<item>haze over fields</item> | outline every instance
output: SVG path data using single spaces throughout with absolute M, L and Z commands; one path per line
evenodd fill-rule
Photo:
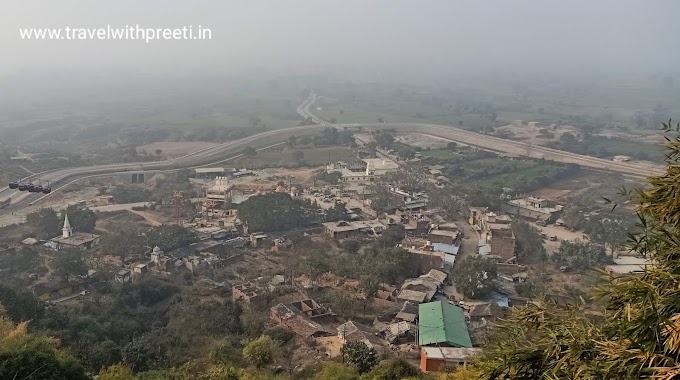
M 680 58 L 676 37 L 680 34 L 680 26 L 672 17 L 680 13 L 680 3 L 673 1 L 483 1 L 317 1 L 299 0 L 277 1 L 193 1 L 171 2 L 156 0 L 140 2 L 129 0 L 103 3 L 66 0 L 57 2 L 48 1 L 12 2 L 6 5 L 0 15 L 0 43 L 4 53 L 0 68 L 0 77 L 6 80 L 31 75 L 86 72 L 115 77 L 130 71 L 179 76 L 212 73 L 235 73 L 263 70 L 292 74 L 339 72 L 357 72 L 369 76 L 390 76 L 424 78 L 455 73 L 534 71 L 553 73 L 598 70 L 613 73 L 675 69 Z M 27 41 L 20 38 L 17 28 L 82 27 L 119 27 L 138 24 L 143 27 L 166 28 L 201 25 L 212 30 L 212 40 L 206 41 L 52 41 Z

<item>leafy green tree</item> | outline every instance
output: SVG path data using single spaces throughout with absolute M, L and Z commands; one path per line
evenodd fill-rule
M 107 232 L 101 237 L 100 244 L 100 248 L 102 252 L 108 255 L 119 257 L 122 262 L 124 262 L 128 254 L 141 253 L 146 250 L 145 245 L 145 239 L 142 235 L 142 231 L 134 226 L 127 224 L 121 224 L 110 227 Z
M 339 172 L 330 172 L 330 173 L 323 169 L 316 173 L 314 179 L 320 181 L 324 182 L 331 185 L 338 184 L 342 176 L 343 175 Z
M 344 203 L 336 203 L 334 206 L 326 211 L 325 219 L 327 222 L 331 222 L 343 220 L 346 220 L 347 214 L 346 208 Z
M 441 209 L 448 218 L 452 219 L 460 215 L 465 208 L 466 204 L 464 196 L 449 186 L 433 189 L 430 193 L 428 204 L 428 207 L 433 209 L 436 208 Z
M 267 194 L 254 196 L 238 205 L 238 217 L 246 223 L 250 231 L 264 231 L 264 232 L 288 229 L 307 226 L 316 219 L 316 213 L 314 209 L 308 201 L 292 198 L 289 194 L 283 193 L 271 193 Z
M 62 278 L 66 282 L 68 282 L 70 276 L 75 275 L 83 275 L 87 274 L 88 268 L 83 259 L 81 252 L 72 250 L 65 250 L 56 254 L 52 262 L 54 274 Z
M 478 299 L 486 296 L 496 289 L 496 285 L 497 273 L 495 264 L 484 257 L 480 256 L 468 256 L 455 264 L 452 275 L 454 284 L 458 292 L 462 293 L 465 297 Z
M 554 253 L 552 257 L 553 261 L 559 265 L 567 266 L 568 268 L 576 270 L 582 270 L 592 268 L 597 265 L 602 264 L 609 263 L 612 259 L 606 255 L 604 247 L 595 243 L 586 241 L 577 240 L 573 241 L 563 240 L 560 245 L 558 251 Z
M 78 361 L 65 351 L 60 348 L 57 340 L 48 337 L 32 335 L 27 333 L 27 323 L 22 323 L 16 326 L 1 318 L 0 324 L 5 335 L 0 337 L 0 379 L 24 379 L 59 380 L 67 379 L 80 380 L 89 379 L 84 368 Z
M 396 224 L 388 227 L 382 232 L 379 238 L 376 242 L 376 246 L 387 247 L 392 247 L 400 243 L 405 237 L 405 228 L 403 224 Z
M 381 283 L 396 284 L 401 282 L 407 278 L 416 276 L 421 272 L 417 265 L 417 260 L 413 254 L 402 248 L 395 247 L 385 248 L 379 248 L 373 247 L 364 251 L 360 258 L 361 276 L 369 276 L 374 278 Z
M 389 186 L 387 183 L 381 181 L 376 183 L 372 186 L 371 197 L 371 203 L 370 205 L 372 209 L 381 212 L 390 210 L 399 206 L 399 202 L 398 202 L 391 196 Z
M 243 376 L 243 370 L 230 366 L 221 364 L 212 366 L 208 371 L 207 375 L 205 376 L 205 380 L 241 380 Z
M 437 375 L 433 380 L 464 380 L 479 379 L 482 375 L 482 371 L 478 368 L 469 364 L 465 366 L 459 366 L 454 369 L 453 372 L 443 373 Z
M 359 249 L 361 248 L 362 244 L 361 242 L 355 239 L 345 239 L 340 245 L 341 248 L 347 252 L 351 254 L 355 254 L 358 253 Z
M 387 149 L 391 149 L 394 145 L 395 139 L 393 134 L 387 131 L 381 131 L 374 136 L 374 140 L 380 148 Z
M 359 380 L 360 378 L 359 374 L 356 369 L 340 363 L 332 362 L 325 362 L 321 370 L 314 376 L 313 380 Z
M 218 363 L 239 365 L 243 363 L 243 355 L 241 343 L 236 337 L 235 335 L 228 335 L 213 343 L 209 351 L 209 358 L 213 361 Z
M 399 168 L 401 169 L 386 174 L 381 180 L 382 181 L 391 185 L 399 188 L 404 191 L 412 193 L 427 190 L 427 184 L 428 182 L 423 168 L 415 165 L 406 165 Z
M 26 220 L 29 225 L 38 229 L 38 236 L 42 238 L 47 238 L 56 236 L 60 231 L 61 225 L 58 217 L 56 211 L 50 208 L 43 208 L 28 214 L 27 213 Z
M 642 231 L 629 239 L 630 248 L 638 254 L 649 258 L 654 265 L 646 267 L 643 274 L 608 279 L 608 283 L 593 293 L 604 307 L 575 305 L 563 309 L 544 304 L 534 305 L 515 312 L 501 327 L 488 346 L 488 350 L 480 364 L 486 379 L 617 379 L 628 380 L 645 378 L 676 379 L 680 365 L 680 304 L 678 300 L 677 285 L 680 281 L 680 260 L 677 254 L 680 249 L 680 204 L 677 195 L 680 190 L 680 139 L 677 135 L 680 124 L 666 142 L 666 170 L 663 174 L 649 177 L 649 187 L 637 191 L 635 198 L 640 219 L 638 228 Z M 670 131 L 670 123 L 665 126 Z
M 353 342 L 348 342 L 343 345 L 341 349 L 341 354 L 344 362 L 355 369 L 361 374 L 368 372 L 378 363 L 378 357 L 375 349 L 367 346 L 363 341 L 355 341 Z
M 449 150 L 456 150 L 457 146 L 457 143 L 455 142 L 449 142 L 448 144 L 447 142 L 446 148 Z
M 287 147 L 290 148 L 294 148 L 296 145 L 298 141 L 298 138 L 294 135 L 293 135 L 289 137 L 287 141 Z
M 578 230 L 583 228 L 586 222 L 585 218 L 579 208 L 574 206 L 567 206 L 562 214 L 562 218 L 566 226 L 573 230 Z
M 411 159 L 415 157 L 416 151 L 413 149 L 409 147 L 404 145 L 399 144 L 394 146 L 395 152 L 396 150 L 397 155 L 400 159 L 405 160 Z
M 149 307 L 160 303 L 172 297 L 178 290 L 174 285 L 160 279 L 149 276 L 144 276 L 137 280 L 131 284 L 124 284 L 120 289 L 116 298 L 122 304 L 134 309 L 142 306 Z
M 146 233 L 146 246 L 151 247 L 157 246 L 162 250 L 167 252 L 175 249 L 188 246 L 198 240 L 196 233 L 188 228 L 176 225 L 164 225 L 154 227 Z
M 241 152 L 246 156 L 253 157 L 257 155 L 257 151 L 255 148 L 251 147 L 247 147 Z
M 44 314 L 45 309 L 43 303 L 29 291 L 17 289 L 5 284 L 0 284 L 0 303 L 3 307 L 4 314 L 16 323 L 41 318 Z
M 95 212 L 87 208 L 80 205 L 72 205 L 67 207 L 64 213 L 68 215 L 69 221 L 74 230 L 74 231 L 81 232 L 89 233 L 94 231 L 96 225 L 97 217 Z
M 5 251 L 0 257 L 0 267 L 5 268 L 8 274 L 13 275 L 23 272 L 34 271 L 41 267 L 42 263 L 38 253 L 35 249 L 25 246 L 17 248 L 13 248 Z
M 275 343 L 271 337 L 264 335 L 245 344 L 243 351 L 243 356 L 253 365 L 260 368 L 273 362 L 274 355 Z
M 151 331 L 151 332 L 135 337 L 123 347 L 123 362 L 137 372 L 140 372 L 163 368 L 168 365 L 168 359 L 167 352 L 171 343 L 167 341 L 160 331 Z
M 627 224 L 623 217 L 604 217 L 589 224 L 588 232 L 594 241 L 608 247 L 612 255 L 624 245 L 628 237 L 628 233 L 634 229 L 634 226 Z
M 362 380 L 399 380 L 416 378 L 420 376 L 420 371 L 416 368 L 401 358 L 391 358 L 381 362 L 370 371 L 362 377 Z
M 274 340 L 281 343 L 286 343 L 290 341 L 295 337 L 295 333 L 289 329 L 283 326 L 277 326 L 264 331 L 263 335 L 269 336 Z
M 113 188 L 110 193 L 118 203 L 133 203 L 150 201 L 153 197 L 153 193 L 147 189 L 143 189 L 138 186 L 120 186 L 120 185 Z
M 294 161 L 299 162 L 303 161 L 304 157 L 304 152 L 301 150 L 295 150 L 291 153 L 291 157 Z
M 328 255 L 323 252 L 319 250 L 311 250 L 306 255 L 302 265 L 302 269 L 303 273 L 309 276 L 312 281 L 316 281 L 323 274 L 328 272 L 332 269 L 330 264 Z
M 369 275 L 361 278 L 360 283 L 360 287 L 362 291 L 364 297 L 363 304 L 363 311 L 366 315 L 366 309 L 368 305 L 372 303 L 377 294 L 380 289 L 380 283 L 378 279 L 374 276 Z
M 101 369 L 97 378 L 99 380 L 134 380 L 135 378 L 133 374 L 131 369 L 127 366 L 123 364 L 117 364 Z
M 538 229 L 525 221 L 517 219 L 512 222 L 511 226 L 516 239 L 515 255 L 520 263 L 536 263 L 545 261 L 547 257 L 547 253 L 543 244 L 543 240 Z

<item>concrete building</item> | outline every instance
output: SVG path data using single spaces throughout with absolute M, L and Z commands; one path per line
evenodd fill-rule
M 72 249 L 83 251 L 90 249 L 98 245 L 100 240 L 100 235 L 88 233 L 75 232 L 68 219 L 68 215 L 65 215 L 64 224 L 62 228 L 62 235 L 51 239 L 45 243 L 46 247 L 53 250 Z
M 326 166 L 326 172 L 337 172 L 341 173 L 341 181 L 345 183 L 368 183 L 373 182 L 375 178 L 383 175 L 391 171 L 397 170 L 399 166 L 398 164 L 388 159 L 383 159 L 367 158 L 369 159 L 364 159 L 357 163 L 349 163 L 339 162 Z
M 616 277 L 633 274 L 640 274 L 644 273 L 644 270 L 652 265 L 652 262 L 646 258 L 630 256 L 620 256 L 612 260 L 615 262 L 611 265 L 606 265 L 604 269 L 607 274 L 613 277 Z
M 367 226 L 363 222 L 343 221 L 336 222 L 329 222 L 323 223 L 324 233 L 325 233 L 335 239 L 344 239 L 356 236 L 360 234 Z
M 473 357 L 482 353 L 482 349 L 477 348 L 440 347 L 421 347 L 421 354 L 420 367 L 423 372 L 443 372 L 450 368 L 467 365 Z
M 491 255 L 500 257 L 504 261 L 508 260 L 514 257 L 515 245 L 515 237 L 511 227 L 511 218 L 506 215 L 499 215 L 494 212 L 490 212 L 487 208 L 478 208 L 472 207 L 470 210 L 469 221 L 478 232 L 480 237 L 479 244 L 479 253 L 483 255 Z
M 206 168 L 198 168 L 194 169 L 197 178 L 210 178 L 223 177 L 225 174 L 225 168 L 221 167 L 208 167 Z
M 349 342 L 364 342 L 369 348 L 373 348 L 379 351 L 384 345 L 382 341 L 378 336 L 378 331 L 371 327 L 353 321 L 349 321 L 337 327 L 338 337 L 342 345 Z
M 128 269 L 122 269 L 116 273 L 114 277 L 116 282 L 122 284 L 127 283 L 131 283 L 133 274 L 132 270 Z
M 233 187 L 227 177 L 217 176 L 214 180 L 210 182 L 206 189 L 205 199 L 209 201 L 212 201 L 219 204 L 220 203 L 225 204 L 229 202 L 231 197 L 231 192 Z
M 487 235 L 487 243 L 490 247 L 489 255 L 500 256 L 502 260 L 509 260 L 515 256 L 515 237 L 513 231 L 510 229 L 491 229 Z
M 550 201 L 542 198 L 530 197 L 513 199 L 506 204 L 502 205 L 502 210 L 511 215 L 515 215 L 536 221 L 542 221 L 549 224 L 555 222 L 561 215 L 563 208 L 561 205 L 556 205 L 552 206 Z
M 280 303 L 270 309 L 270 318 L 277 323 L 288 328 L 301 337 L 305 339 L 314 337 L 329 336 L 332 334 L 318 323 L 311 320 L 301 313 L 299 309 L 289 304 Z

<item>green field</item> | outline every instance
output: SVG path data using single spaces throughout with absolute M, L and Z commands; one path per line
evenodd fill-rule
M 342 161 L 350 161 L 357 158 L 351 149 L 343 147 L 321 147 L 319 148 L 271 150 L 260 152 L 254 157 L 242 157 L 234 161 L 236 165 L 239 165 L 251 168 L 282 166 L 288 167 L 293 166 L 322 166 L 329 162 Z M 297 150 L 303 151 L 304 156 L 301 162 L 296 161 L 293 157 L 293 152 Z
M 624 132 L 642 136 L 658 133 L 660 122 L 680 118 L 680 104 L 672 100 L 680 97 L 680 86 L 667 85 L 661 78 L 630 75 L 625 77 L 612 78 L 602 75 L 585 74 L 568 80 L 557 78 L 534 77 L 516 78 L 462 78 L 458 81 L 427 86 L 423 85 L 368 83 L 334 83 L 321 86 L 316 91 L 322 96 L 317 105 L 323 109 L 313 111 L 327 120 L 334 119 L 340 123 L 375 123 L 380 118 L 386 122 L 420 122 L 459 126 L 472 130 L 504 125 L 514 120 L 537 121 L 547 125 L 553 123 L 574 126 L 578 128 L 592 127 Z M 620 147 L 615 148 L 618 154 L 624 154 L 632 149 Z M 645 115 L 643 123 L 637 119 L 639 115 Z
M 424 158 L 431 158 L 439 160 L 455 160 L 462 155 L 452 150 L 444 149 L 432 149 L 430 150 L 423 150 L 420 152 Z

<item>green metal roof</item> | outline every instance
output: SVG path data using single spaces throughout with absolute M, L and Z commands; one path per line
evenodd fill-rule
M 438 301 L 434 302 L 424 303 L 419 305 L 418 334 L 419 345 L 446 344 L 455 347 L 472 347 L 471 339 L 468 332 L 463 309 L 447 302 Z

